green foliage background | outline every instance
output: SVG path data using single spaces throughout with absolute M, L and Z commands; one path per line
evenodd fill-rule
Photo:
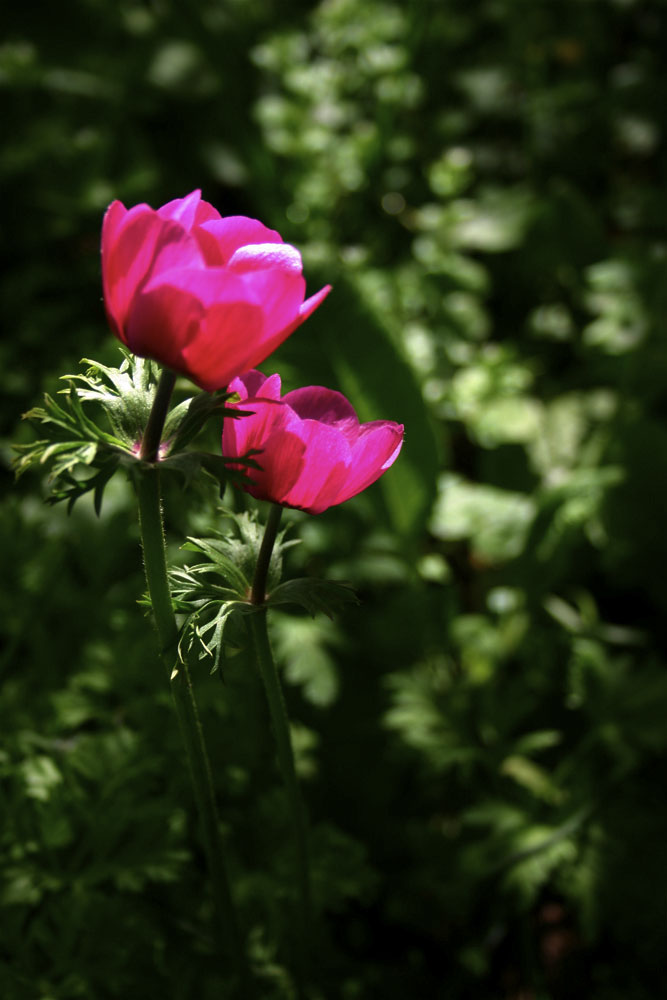
M 394 469 L 367 494 L 318 518 L 293 515 L 301 545 L 290 551 L 290 572 L 350 580 L 363 602 L 330 620 L 273 615 L 274 642 L 284 673 L 301 774 L 313 824 L 316 894 L 327 924 L 329 960 L 319 969 L 321 997 L 632 1000 L 662 995 L 667 887 L 666 724 L 667 407 L 665 130 L 667 8 L 656 0 L 421 0 L 411 5 L 373 0 L 210 0 L 196 3 L 68 0 L 7 7 L 0 56 L 3 209 L 0 364 L 3 472 L 0 694 L 0 992 L 7 998 L 219 997 L 218 972 L 206 940 L 209 902 L 180 744 L 151 634 L 136 603 L 143 590 L 133 498 L 125 482 L 115 480 L 98 519 L 85 500 L 72 513 L 42 505 L 36 476 L 12 483 L 9 441 L 31 439 L 18 417 L 85 357 L 118 363 L 101 305 L 98 250 L 101 215 L 112 198 L 157 205 L 197 188 L 224 213 L 256 215 L 302 249 L 310 292 L 330 280 L 335 292 L 263 370 L 279 368 L 288 387 L 317 382 L 346 392 L 364 419 L 391 418 L 406 423 L 406 448 Z M 225 666 L 223 685 L 203 669 L 196 686 L 218 770 L 216 778 L 241 909 L 269 996 L 289 996 L 281 959 L 289 868 L 288 827 L 262 695 L 243 652 Z M 166 499 L 174 559 L 185 534 L 205 534 L 216 522 L 214 491 L 187 496 L 174 486 Z

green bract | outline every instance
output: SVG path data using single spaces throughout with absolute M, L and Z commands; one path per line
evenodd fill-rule
M 99 514 L 105 487 L 118 468 L 130 469 L 140 461 L 139 450 L 155 394 L 160 368 L 155 362 L 135 357 L 122 348 L 123 360 L 119 368 L 112 368 L 85 358 L 82 363 L 88 366 L 84 372 L 62 376 L 67 387 L 57 394 L 61 399 L 46 395 L 43 407 L 36 407 L 25 414 L 25 418 L 39 425 L 43 437 L 29 444 L 17 446 L 16 472 L 18 476 L 34 465 L 50 465 L 50 504 L 66 500 L 70 508 L 84 494 L 93 491 L 95 510 Z M 159 468 L 180 473 L 189 482 L 202 468 L 224 487 L 228 477 L 243 478 L 227 470 L 222 456 L 199 450 L 185 450 L 212 416 L 223 417 L 227 393 L 200 393 L 177 404 L 166 417 L 159 456 Z
M 176 610 L 185 616 L 181 634 L 181 656 L 198 645 L 200 658 L 212 658 L 212 671 L 217 670 L 225 653 L 238 649 L 236 630 L 240 616 L 255 613 L 262 605 L 253 604 L 250 599 L 253 577 L 264 529 L 254 513 L 237 514 L 223 507 L 221 514 L 227 522 L 225 529 L 232 528 L 233 533 L 221 531 L 211 538 L 189 538 L 183 548 L 207 557 L 205 561 L 171 571 L 172 591 Z M 284 550 L 299 543 L 296 539 L 285 539 L 289 526 L 278 533 L 272 552 L 267 581 L 267 606 L 298 605 L 313 616 L 320 611 L 330 616 L 344 604 L 358 601 L 351 587 L 333 581 L 307 578 L 280 582 Z

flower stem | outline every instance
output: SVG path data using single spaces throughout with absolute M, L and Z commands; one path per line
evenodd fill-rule
M 253 996 L 244 949 L 238 929 L 222 846 L 210 766 L 187 663 L 179 662 L 177 654 L 178 631 L 172 607 L 167 572 L 165 543 L 160 504 L 159 470 L 156 466 L 138 468 L 134 479 L 138 501 L 145 570 L 162 657 L 166 670 L 182 736 L 186 749 L 211 881 L 221 948 L 227 959 L 234 965 L 237 981 L 232 995 L 242 997 Z
M 165 367 L 161 372 L 149 418 L 143 436 L 139 457 L 146 462 L 152 463 L 157 462 L 162 433 L 176 379 L 176 374 Z
M 256 564 L 251 596 L 251 603 L 262 606 L 266 598 L 266 586 L 271 557 L 282 514 L 282 507 L 277 504 L 271 504 L 267 521 Z
M 248 615 L 246 619 L 253 643 L 257 661 L 269 708 L 276 744 L 278 761 L 287 793 L 294 829 L 296 853 L 296 867 L 299 901 L 299 939 L 298 946 L 299 964 L 302 974 L 307 940 L 312 926 L 307 827 L 306 817 L 298 783 L 289 729 L 289 720 L 282 690 L 272 653 L 267 630 L 267 610 L 264 605 L 267 571 L 282 511 L 281 507 L 273 505 L 270 512 L 257 562 L 252 591 L 252 602 L 259 605 L 256 613 Z

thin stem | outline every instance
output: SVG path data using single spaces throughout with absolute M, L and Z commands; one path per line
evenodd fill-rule
M 234 963 L 239 980 L 239 997 L 252 996 L 245 954 L 238 929 L 222 846 L 210 766 L 187 663 L 178 661 L 177 653 L 178 631 L 173 611 L 168 581 L 165 545 L 160 503 L 159 469 L 155 467 L 137 469 L 134 482 L 138 500 L 145 570 L 161 652 L 187 754 L 211 881 L 221 946 L 228 959 Z
M 148 421 L 143 436 L 139 457 L 147 462 L 153 463 L 157 461 L 162 434 L 168 410 L 176 379 L 176 374 L 165 367 L 161 373 Z
M 267 608 L 260 606 L 264 603 L 267 572 L 282 510 L 274 504 L 270 512 L 258 558 L 252 592 L 252 602 L 259 605 L 256 613 L 247 616 L 248 628 L 252 638 L 256 657 L 267 700 L 276 742 L 278 761 L 287 793 L 294 828 L 296 852 L 296 866 L 299 900 L 299 935 L 298 948 L 299 964 L 302 974 L 307 940 L 312 926 L 307 827 L 306 817 L 297 777 L 289 728 L 289 721 L 284 697 L 272 653 L 267 628 Z
M 263 604 L 266 598 L 266 584 L 271 557 L 282 513 L 282 507 L 277 504 L 272 504 L 270 509 L 256 565 L 251 596 L 251 603 L 259 605 Z

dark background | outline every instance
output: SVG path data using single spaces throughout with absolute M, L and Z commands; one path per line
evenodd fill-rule
M 345 392 L 363 417 L 405 422 L 405 452 L 378 487 L 321 517 L 291 516 L 303 544 L 292 550 L 290 571 L 352 580 L 363 604 L 330 620 L 273 616 L 273 640 L 285 679 L 299 765 L 312 823 L 316 895 L 329 938 L 318 978 L 321 997 L 468 1000 L 654 1000 L 663 988 L 667 871 L 667 674 L 665 665 L 667 454 L 665 4 L 638 0 L 422 0 L 411 5 L 376 1 L 69 2 L 8 6 L 0 49 L 2 228 L 0 382 L 3 469 L 0 699 L 0 985 L 7 1000 L 220 996 L 220 977 L 207 941 L 209 899 L 180 743 L 150 630 L 137 603 L 143 588 L 133 496 L 122 477 L 112 482 L 99 519 L 86 499 L 71 514 L 42 504 L 45 487 L 33 473 L 13 484 L 10 443 L 34 434 L 19 417 L 87 356 L 115 365 L 120 355 L 103 319 L 98 252 L 101 217 L 110 200 L 157 205 L 197 188 L 224 214 L 256 215 L 302 250 L 310 293 L 329 280 L 335 292 L 263 370 L 280 370 L 287 388 L 319 382 Z M 226 666 L 223 684 L 203 666 L 196 687 L 214 758 L 236 894 L 267 997 L 285 997 L 284 900 L 289 891 L 288 825 L 259 684 L 242 652 Z M 167 525 L 175 559 L 186 533 L 206 534 L 218 517 L 213 487 L 187 494 L 176 484 L 167 494 Z

